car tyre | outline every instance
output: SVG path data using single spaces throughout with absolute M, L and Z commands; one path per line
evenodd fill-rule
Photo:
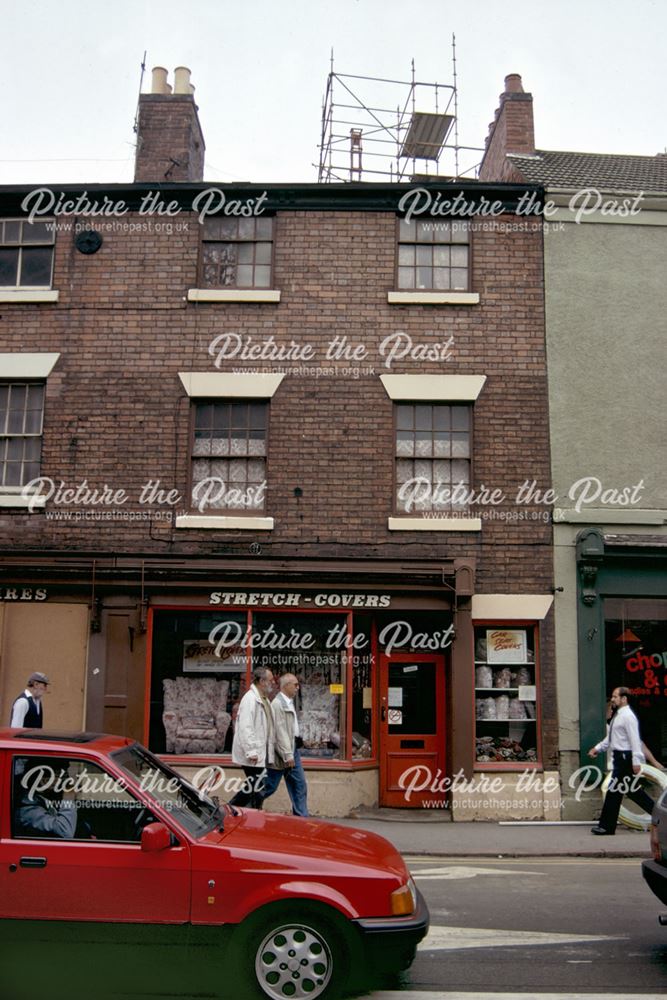
M 270 907 L 247 919 L 239 928 L 232 942 L 231 959 L 237 964 L 237 979 L 240 996 L 265 1000 L 332 1000 L 343 992 L 349 979 L 353 948 L 349 930 L 344 927 L 343 921 L 324 907 L 291 904 Z

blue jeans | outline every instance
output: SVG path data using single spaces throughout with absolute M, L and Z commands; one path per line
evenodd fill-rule
M 281 779 L 284 775 L 287 790 L 292 804 L 292 813 L 296 816 L 306 817 L 309 815 L 307 807 L 307 784 L 299 750 L 294 751 L 294 767 L 282 770 L 267 768 L 263 791 L 263 799 L 267 798 L 277 790 Z

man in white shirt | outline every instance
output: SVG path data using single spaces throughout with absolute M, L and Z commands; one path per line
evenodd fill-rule
M 43 728 L 43 716 L 41 700 L 50 682 L 47 676 L 40 672 L 33 672 L 28 679 L 26 689 L 13 703 L 10 721 L 10 728 Z
M 645 760 L 640 737 L 638 720 L 629 705 L 630 690 L 626 687 L 618 687 L 612 692 L 611 701 L 613 712 L 606 738 L 589 750 L 589 756 L 595 758 L 597 754 L 611 749 L 613 758 L 612 777 L 607 791 L 598 825 L 594 826 L 591 832 L 597 835 L 614 835 L 623 796 L 626 795 L 642 809 L 651 815 L 655 803 L 639 785 L 635 778 L 641 771 L 641 765 Z
M 305 817 L 309 816 L 307 805 L 307 784 L 300 754 L 301 739 L 297 714 L 294 700 L 299 688 L 299 683 L 295 675 L 289 673 L 280 677 L 280 690 L 271 704 L 275 726 L 275 767 L 268 767 L 264 787 L 264 799 L 275 792 L 283 775 L 292 805 L 293 815 Z

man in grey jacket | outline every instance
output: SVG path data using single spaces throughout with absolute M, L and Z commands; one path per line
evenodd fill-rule
M 307 784 L 299 750 L 301 742 L 297 715 L 294 700 L 300 685 L 295 675 L 287 673 L 280 678 L 280 690 L 271 704 L 275 729 L 275 767 L 268 767 L 263 790 L 264 799 L 275 792 L 283 775 L 292 805 L 292 811 L 295 816 L 308 817 L 307 798 Z

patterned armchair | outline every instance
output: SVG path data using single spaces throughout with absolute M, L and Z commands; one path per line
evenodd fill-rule
M 312 678 L 309 683 L 301 686 L 302 711 L 299 716 L 299 727 L 305 745 L 310 748 L 327 748 L 330 742 L 335 742 L 336 737 L 340 743 L 339 729 L 340 725 L 340 698 L 330 693 L 328 685 L 313 683 Z
M 193 753 L 222 753 L 227 732 L 232 718 L 226 710 L 229 686 L 228 680 L 219 681 L 214 678 L 196 678 L 178 677 L 163 680 L 164 709 L 162 718 L 166 736 L 166 752 L 180 754 Z

